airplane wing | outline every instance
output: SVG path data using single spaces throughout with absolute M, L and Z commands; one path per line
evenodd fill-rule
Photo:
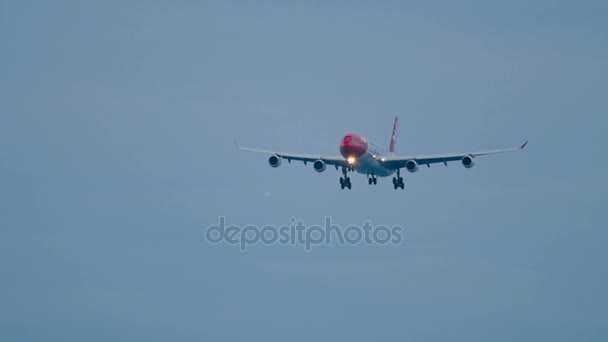
M 447 162 L 454 161 L 459 161 L 468 156 L 473 159 L 480 156 L 523 150 L 527 143 L 527 141 L 519 147 L 495 150 L 474 152 L 446 154 L 428 155 L 406 156 L 402 156 L 386 157 L 382 159 L 381 164 L 388 169 L 395 169 L 404 168 L 409 160 L 413 160 L 420 165 L 426 165 L 430 168 L 430 164 L 439 163 L 444 163 L 447 167 Z
M 300 154 L 274 151 L 257 149 L 242 147 L 235 142 L 236 147 L 238 150 L 263 154 L 274 155 L 280 158 L 285 159 L 289 162 L 293 160 L 301 161 L 305 163 L 320 160 L 324 161 L 327 165 L 331 165 L 337 167 L 342 166 L 346 166 L 347 164 L 346 160 L 341 156 L 328 156 L 309 154 Z

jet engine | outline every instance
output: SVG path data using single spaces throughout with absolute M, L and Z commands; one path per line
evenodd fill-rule
M 472 168 L 475 164 L 475 163 L 472 156 L 468 155 L 468 156 L 463 157 L 461 161 L 463 166 L 466 168 Z
M 405 166 L 408 172 L 413 173 L 419 170 L 419 164 L 414 160 L 410 160 L 406 162 Z
M 273 155 L 269 157 L 268 162 L 271 167 L 275 168 L 280 166 L 281 164 L 281 159 L 280 157 L 276 155 Z
M 320 173 L 326 170 L 326 163 L 322 160 L 319 159 L 319 160 L 314 161 L 313 166 L 314 170 Z

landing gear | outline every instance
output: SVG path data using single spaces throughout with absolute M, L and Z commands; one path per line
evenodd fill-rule
M 404 189 L 404 185 L 403 178 L 401 177 L 395 178 L 397 177 L 393 177 L 393 182 L 394 188 L 395 190 L 399 188 Z
M 368 184 L 370 185 L 374 184 L 375 186 L 377 183 L 377 178 L 376 176 L 372 174 L 368 174 Z
M 346 177 L 340 177 L 340 181 L 341 189 L 342 189 L 346 188 L 351 189 L 352 185 L 350 178 L 351 177 L 344 176 Z
M 343 177 L 340 177 L 340 183 L 341 189 L 342 189 L 346 188 L 351 189 L 352 185 L 350 178 L 350 177 L 347 176 L 347 170 L 344 166 L 343 169 L 342 167 Z
M 400 171 L 401 170 L 397 169 L 397 177 L 393 177 L 393 185 L 395 190 L 399 188 L 404 189 L 404 184 L 403 177 L 400 176 Z

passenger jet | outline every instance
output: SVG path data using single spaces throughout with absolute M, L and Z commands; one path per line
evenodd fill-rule
M 339 149 L 341 156 L 324 156 L 320 155 L 287 153 L 241 147 L 235 142 L 236 147 L 240 150 L 270 155 L 268 162 L 272 168 L 280 167 L 282 159 L 286 159 L 289 163 L 293 160 L 302 161 L 305 165 L 311 161 L 314 171 L 321 172 L 326 170 L 327 165 L 335 166 L 336 170 L 341 169 L 340 185 L 342 189 L 346 188 L 351 189 L 352 185 L 348 172 L 356 172 L 367 175 L 368 184 L 373 185 L 377 184 L 377 178 L 395 175 L 392 179 L 394 189 L 404 189 L 404 182 L 400 172 L 403 167 L 410 173 L 417 172 L 422 164 L 428 167 L 432 164 L 442 163 L 447 166 L 447 162 L 460 161 L 465 168 L 472 168 L 475 164 L 475 159 L 480 156 L 523 150 L 527 143 L 527 141 L 519 147 L 513 148 L 475 152 L 429 155 L 394 156 L 398 127 L 398 117 L 395 117 L 390 141 L 387 150 L 368 140 L 364 136 L 354 133 L 346 134 L 340 142 Z

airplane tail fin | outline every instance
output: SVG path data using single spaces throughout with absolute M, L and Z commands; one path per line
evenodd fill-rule
M 398 117 L 396 116 L 394 120 L 394 123 L 388 150 L 392 155 L 395 151 L 398 127 Z

